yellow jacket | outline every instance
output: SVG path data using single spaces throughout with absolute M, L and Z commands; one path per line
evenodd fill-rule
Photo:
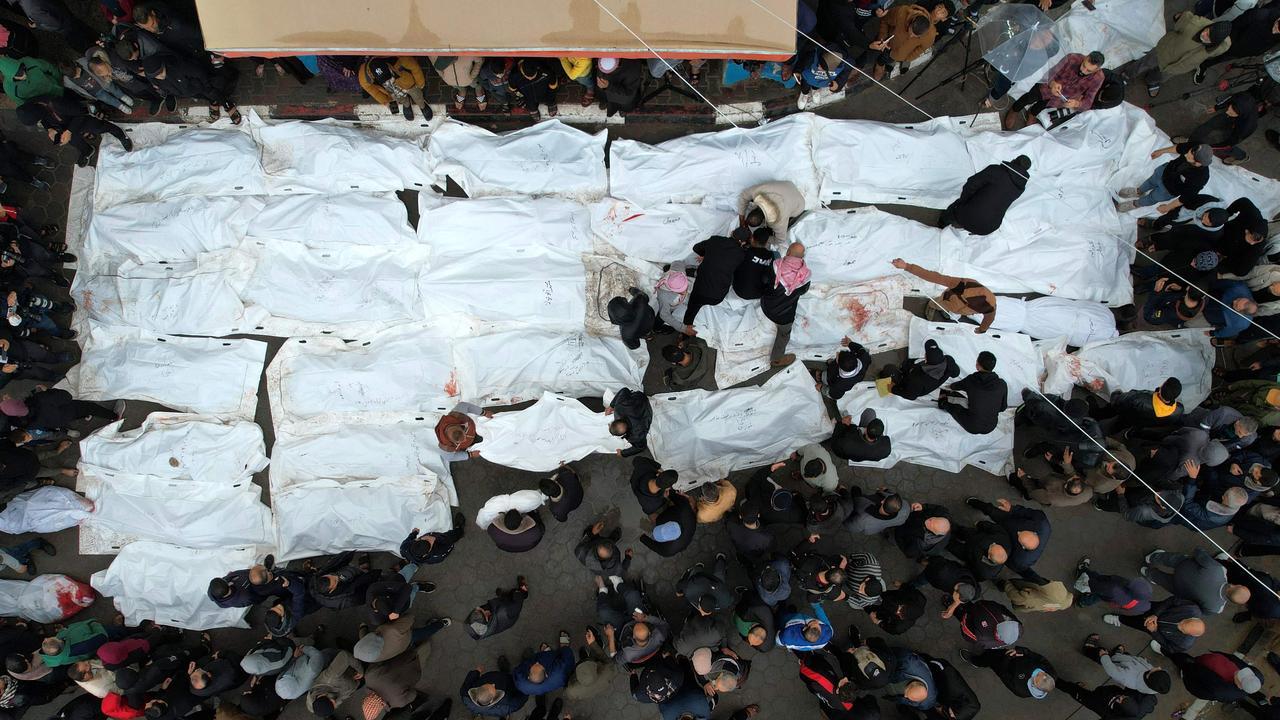
M 395 84 L 405 90 L 425 87 L 425 77 L 417 60 L 411 56 L 400 56 L 391 65 L 391 69 L 395 77 Z M 362 88 L 378 103 L 386 105 L 393 99 L 387 91 L 379 85 L 375 83 L 369 71 L 369 62 L 361 63 L 357 74 L 358 80 Z
M 569 79 L 575 80 L 591 72 L 593 67 L 593 63 L 592 58 L 586 57 L 581 58 L 559 58 L 562 68 Z

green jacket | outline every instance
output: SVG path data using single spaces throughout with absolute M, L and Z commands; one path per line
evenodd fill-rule
M 61 95 L 64 89 L 61 72 L 52 63 L 36 58 L 18 58 L 0 57 L 0 72 L 3 76 L 2 88 L 4 93 L 12 98 L 19 106 L 34 98 L 49 95 Z M 14 76 L 20 74 L 24 69 L 27 76 L 22 80 L 14 80 Z
M 1200 42 L 1198 37 L 1202 30 L 1215 22 L 1185 10 L 1176 20 L 1173 28 L 1160 39 L 1154 50 L 1161 70 L 1167 75 L 1173 76 L 1192 71 L 1207 59 L 1224 53 L 1231 45 L 1230 37 L 1215 46 L 1209 47 Z
M 1280 390 L 1280 382 L 1267 380 L 1241 380 L 1229 384 L 1214 396 L 1223 405 L 1231 407 L 1248 416 L 1254 417 L 1264 426 L 1280 426 L 1280 408 L 1267 403 L 1266 396 L 1271 390 Z
M 95 619 L 73 623 L 58 633 L 57 637 L 65 642 L 60 652 L 54 655 L 41 654 L 47 667 L 55 667 L 69 665 L 94 656 L 98 648 L 109 639 L 105 627 Z

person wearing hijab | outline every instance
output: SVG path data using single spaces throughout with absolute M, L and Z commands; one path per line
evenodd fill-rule
M 924 358 L 914 360 L 903 366 L 892 364 L 885 366 L 878 377 L 890 380 L 890 392 L 905 399 L 912 400 L 928 395 L 936 390 L 950 378 L 959 377 L 959 368 L 952 357 L 943 353 L 935 339 L 926 340 Z
M 946 312 L 966 316 L 976 314 L 982 315 L 982 319 L 974 332 L 983 334 L 990 328 L 996 317 L 996 295 L 974 279 L 949 276 L 928 270 L 897 257 L 891 263 L 894 267 L 928 282 L 943 286 L 947 289 L 933 301 Z
M 607 116 L 611 117 L 620 112 L 624 114 L 633 110 L 640 105 L 643 86 L 645 64 L 639 60 L 611 58 L 599 58 L 596 63 L 595 83 L 603 95 Z
M 680 328 L 683 324 L 683 317 L 688 305 L 691 286 L 689 276 L 684 272 L 683 263 L 677 263 L 672 265 L 670 269 L 664 273 L 655 286 L 657 305 L 657 314 L 660 321 L 673 328 Z
M 768 319 L 775 323 L 777 330 L 770 354 L 771 367 L 783 367 L 795 361 L 795 355 L 786 351 L 798 307 L 799 298 L 809 290 L 811 272 L 804 260 L 805 246 L 797 241 L 789 246 L 786 256 L 774 262 L 774 285 L 761 299 L 761 308 Z

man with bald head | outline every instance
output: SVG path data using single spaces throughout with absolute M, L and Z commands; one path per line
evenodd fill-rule
M 810 270 L 804 261 L 805 247 L 802 243 L 794 242 L 788 248 L 786 255 L 773 263 L 774 280 L 761 299 L 761 308 L 767 318 L 778 327 L 770 354 L 770 362 L 772 367 L 783 367 L 795 361 L 795 355 L 786 351 L 797 312 L 799 298 L 810 289 Z
M 894 539 L 900 550 L 910 559 L 919 561 L 928 557 L 941 555 L 947 548 L 952 536 L 952 527 L 948 511 L 944 507 L 930 504 L 912 503 L 911 512 L 904 523 L 894 528 Z
M 1148 554 L 1140 571 L 1145 578 L 1167 590 L 1173 595 L 1195 602 L 1205 614 L 1219 614 L 1225 609 L 1227 602 L 1245 606 L 1249 601 L 1252 593 L 1248 587 L 1228 582 L 1226 567 L 1202 548 L 1197 548 L 1192 555 L 1156 550 Z
M 956 558 L 962 561 L 979 581 L 994 580 L 1005 566 L 1009 559 L 1012 544 L 1006 531 L 991 521 L 980 521 L 974 528 L 960 527 L 954 528 L 949 550 Z
M 1153 650 L 1167 654 L 1188 652 L 1198 638 L 1204 634 L 1205 626 L 1199 606 L 1193 601 L 1174 597 L 1152 603 L 1150 611 L 1141 615 L 1123 616 L 1108 614 L 1103 616 L 1104 622 L 1116 626 L 1124 626 L 1145 631 L 1153 637 L 1150 645 Z
M 1050 538 L 1051 528 L 1048 518 L 1043 511 L 1025 506 L 1014 506 L 1006 499 L 1000 498 L 993 504 L 974 498 L 968 498 L 966 504 L 984 513 L 998 526 L 1007 533 L 1010 542 L 1006 546 L 1009 551 L 1006 566 L 1027 580 L 1043 583 L 1044 579 L 1032 568 L 1042 555 Z

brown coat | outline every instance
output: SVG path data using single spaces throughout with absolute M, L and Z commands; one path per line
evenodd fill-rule
M 893 37 L 889 44 L 890 57 L 896 62 L 909 62 L 917 58 L 934 44 L 937 34 L 928 10 L 918 5 L 896 5 L 890 8 L 879 24 L 879 30 L 876 38 L 877 42 Z M 912 37 L 909 29 L 911 22 L 917 17 L 924 17 L 930 21 L 928 29 L 921 37 Z

